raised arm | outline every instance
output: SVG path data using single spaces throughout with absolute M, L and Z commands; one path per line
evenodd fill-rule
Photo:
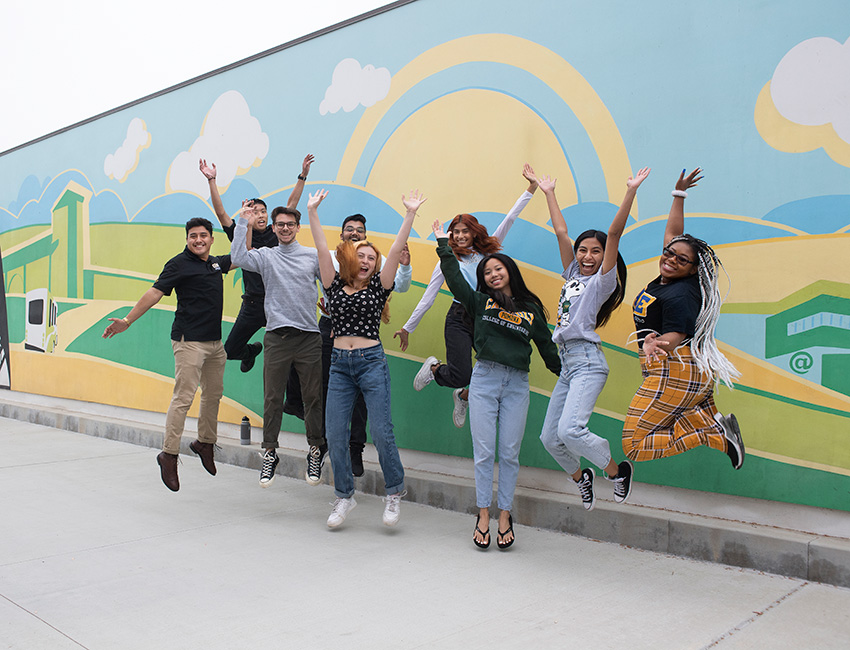
M 111 338 L 117 334 L 127 330 L 133 322 L 137 320 L 152 307 L 159 302 L 164 295 L 163 292 L 151 286 L 143 295 L 127 315 L 126 317 L 120 319 L 116 318 L 109 318 L 110 324 L 106 327 L 102 337 L 105 338 Z
M 311 166 L 315 159 L 312 154 L 308 154 L 304 159 L 302 163 L 302 170 L 297 179 L 297 181 L 291 192 L 287 202 L 287 207 L 291 209 L 296 209 L 303 192 L 305 182 L 309 173 Z
M 675 185 L 673 200 L 665 231 L 664 242 L 664 247 L 675 237 L 684 233 L 684 200 L 687 195 L 686 191 L 692 187 L 697 186 L 698 181 L 703 178 L 701 168 L 696 168 L 686 177 L 684 169 Z
M 386 257 L 385 263 L 381 270 L 381 284 L 386 289 L 391 289 L 393 286 L 401 255 L 409 236 L 413 221 L 420 206 L 428 199 L 417 190 L 410 192 L 408 197 L 402 196 L 402 200 L 406 209 L 406 213 L 400 229 Z
M 555 195 L 555 191 L 556 179 L 545 174 L 543 177 L 538 179 L 538 184 L 546 199 L 551 221 L 558 241 L 560 255 L 563 267 L 566 271 L 575 258 L 572 243 L 569 238 L 567 226 Z
M 531 199 L 538 186 L 538 183 L 531 166 L 526 163 L 523 168 L 522 174 L 529 182 L 528 188 L 520 197 L 494 232 L 493 236 L 497 238 L 500 242 L 503 242 L 507 234 L 519 215 Z
M 234 229 L 234 236 L 231 245 L 231 261 L 235 265 L 253 272 L 260 272 L 260 252 L 251 248 L 251 235 L 256 215 L 253 202 L 245 200 L 239 214 L 239 218 Z
M 223 228 L 229 228 L 233 223 L 233 219 L 225 212 L 216 181 L 216 166 L 213 164 L 209 164 L 203 159 L 199 159 L 199 165 L 200 171 L 208 179 L 211 200 L 214 211 L 220 223 Z
M 628 179 L 626 192 L 619 208 L 609 228 L 601 270 L 604 275 L 616 266 L 617 262 L 619 242 L 623 232 L 638 189 L 641 184 L 648 176 L 651 170 L 647 167 L 639 170 L 635 176 Z
M 440 259 L 440 267 L 445 278 L 447 284 L 455 299 L 463 305 L 471 314 L 474 310 L 475 302 L 475 291 L 461 273 L 458 260 L 448 244 L 448 237 L 439 220 L 435 220 L 432 225 L 433 232 L 438 244 L 437 253 Z
M 333 281 L 336 273 L 328 246 L 326 237 L 319 220 L 317 209 L 328 193 L 325 189 L 320 189 L 314 194 L 309 195 L 307 207 L 308 207 L 308 217 L 312 236 L 317 250 L 322 283 L 325 288 L 329 287 Z

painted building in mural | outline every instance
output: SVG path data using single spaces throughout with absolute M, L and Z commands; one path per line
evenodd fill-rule
M 392 322 L 381 331 L 392 373 L 394 422 L 400 447 L 470 457 L 471 441 L 451 423 L 451 392 L 433 385 L 416 394 L 410 381 L 425 357 L 444 353 L 442 325 L 451 298 L 444 289 L 402 353 L 393 337 L 420 298 L 437 260 L 429 223 L 470 211 L 492 230 L 523 191 L 522 164 L 558 178 L 559 199 L 571 231 L 608 227 L 631 171 L 648 164 L 654 170 L 639 195 L 620 248 L 630 268 L 626 302 L 601 332 L 611 373 L 590 425 L 618 448 L 625 409 L 640 379 L 636 348 L 626 342 L 633 327 L 629 302 L 655 275 L 672 185 L 682 169 L 701 166 L 706 177 L 688 197 L 686 230 L 714 244 L 729 274 L 728 293 L 717 332 L 723 351 L 743 373 L 736 390 L 718 389 L 718 407 L 738 414 L 747 444 L 748 461 L 737 474 L 722 455 L 706 449 L 639 465 L 636 480 L 850 510 L 850 104 L 850 6 L 844 0 L 788 1 L 682 5 L 671 18 L 669 2 L 649 0 L 632 13 L 603 3 L 415 0 L 251 59 L 0 156 L 0 223 L 5 321 L 0 318 L 0 385 L 23 391 L 158 411 L 167 409 L 174 375 L 169 335 L 174 302 L 168 297 L 116 340 L 101 339 L 108 317 L 123 317 L 184 242 L 183 223 L 195 215 L 215 220 L 198 158 L 214 161 L 226 210 L 235 215 L 243 198 L 260 196 L 271 206 L 285 204 L 305 153 L 316 155 L 306 192 L 329 189 L 321 214 L 331 241 L 346 215 L 366 214 L 371 238 L 386 246 L 402 221 L 401 193 L 418 187 L 429 197 L 410 239 L 415 286 L 391 301 Z M 561 286 L 558 252 L 543 196 L 535 196 L 505 240 L 505 251 L 519 261 L 529 285 L 553 308 Z M 258 423 L 262 412 L 261 371 L 240 374 L 238 361 L 229 363 L 220 418 L 237 423 L 245 413 Z M 556 467 L 537 439 L 554 377 L 536 359 L 531 372 L 532 400 L 520 461 L 529 466 Z M 240 307 L 241 274 L 226 276 L 225 337 Z M 212 252 L 226 254 L 230 245 L 219 231 Z M 302 422 L 286 415 L 283 427 L 303 432 Z M 311 246 L 309 229 L 301 230 L 298 240 Z

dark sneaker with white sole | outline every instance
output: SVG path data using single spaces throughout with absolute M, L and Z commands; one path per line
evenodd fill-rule
M 594 470 L 590 468 L 586 468 L 582 470 L 582 476 L 580 480 L 576 482 L 585 509 L 589 511 L 593 509 L 596 499 L 593 487 L 593 482 L 595 475 Z
M 260 486 L 264 488 L 270 486 L 274 480 L 275 476 L 275 470 L 279 462 L 279 459 L 274 449 L 266 449 L 262 455 L 261 453 L 262 463 L 259 482 Z
M 715 418 L 724 430 L 724 434 L 727 444 L 726 452 L 730 459 L 735 470 L 740 469 L 744 461 L 745 455 L 745 448 L 738 423 L 737 419 L 734 414 L 730 413 L 727 417 L 718 414 Z
M 614 484 L 614 501 L 618 503 L 623 503 L 629 498 L 631 491 L 633 468 L 632 462 L 625 460 L 618 464 L 618 474 L 612 480 Z
M 310 485 L 318 485 L 321 480 L 322 467 L 327 449 L 326 445 L 322 447 L 311 446 L 307 456 L 306 482 Z

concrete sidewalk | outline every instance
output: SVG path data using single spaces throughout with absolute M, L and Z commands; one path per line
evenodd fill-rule
M 662 553 L 726 564 L 842 586 L 850 588 L 850 516 L 845 512 L 637 483 L 628 504 L 613 504 L 610 483 L 597 479 L 597 506 L 590 514 L 583 509 L 576 491 L 570 487 L 563 473 L 524 467 L 520 473 L 513 514 L 515 522 Z M 10 391 L 0 391 L 0 416 L 156 448 L 160 447 L 165 415 Z M 474 485 L 471 460 L 402 449 L 402 457 L 406 470 L 407 501 L 460 512 L 473 513 Z M 238 427 L 220 423 L 218 461 L 259 471 L 259 429 L 253 430 L 254 445 L 240 446 Z M 278 474 L 303 479 L 307 446 L 303 435 L 281 433 Z M 369 445 L 365 455 L 366 475 L 355 483 L 358 492 L 383 495 L 383 486 L 373 446 Z M 196 421 L 189 418 L 182 453 L 187 453 Z M 326 464 L 325 484 L 331 474 Z
M 471 544 L 472 516 L 403 501 L 401 523 L 394 530 L 381 525 L 381 498 L 357 494 L 358 505 L 341 528 L 331 531 L 324 526 L 333 496 L 329 486 L 310 487 L 303 481 L 280 476 L 268 490 L 257 487 L 257 472 L 219 462 L 217 477 L 208 476 L 196 457 L 182 456 L 180 493 L 171 493 L 161 484 L 152 449 L 6 418 L 0 419 L 0 522 L 0 647 L 27 649 L 313 648 L 344 644 L 346 648 L 582 648 L 594 644 L 625 648 L 846 648 L 850 620 L 850 589 L 675 557 L 519 525 L 516 544 L 509 551 L 479 551 Z

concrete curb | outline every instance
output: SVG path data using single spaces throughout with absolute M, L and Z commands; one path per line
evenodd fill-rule
M 518 486 L 515 498 L 514 518 L 517 523 L 660 553 L 757 570 L 850 588 L 850 540 L 779 528 L 628 504 L 624 506 L 598 500 L 593 511 L 586 513 L 578 497 Z M 159 449 L 162 441 L 162 428 L 154 425 L 96 415 L 71 413 L 62 408 L 4 401 L 0 395 L 0 416 L 55 428 Z M 475 488 L 472 479 L 405 468 L 406 500 L 438 508 L 474 514 Z M 243 446 L 236 440 L 220 435 L 216 461 L 259 471 L 261 463 L 257 445 Z M 280 447 L 277 474 L 304 480 L 305 456 L 303 451 Z M 366 461 L 364 477 L 357 479 L 357 491 L 369 494 L 383 494 L 383 483 L 377 464 Z M 181 454 L 193 455 L 188 446 L 193 436 L 185 434 L 181 444 Z M 330 472 L 326 464 L 321 483 L 330 484 Z

